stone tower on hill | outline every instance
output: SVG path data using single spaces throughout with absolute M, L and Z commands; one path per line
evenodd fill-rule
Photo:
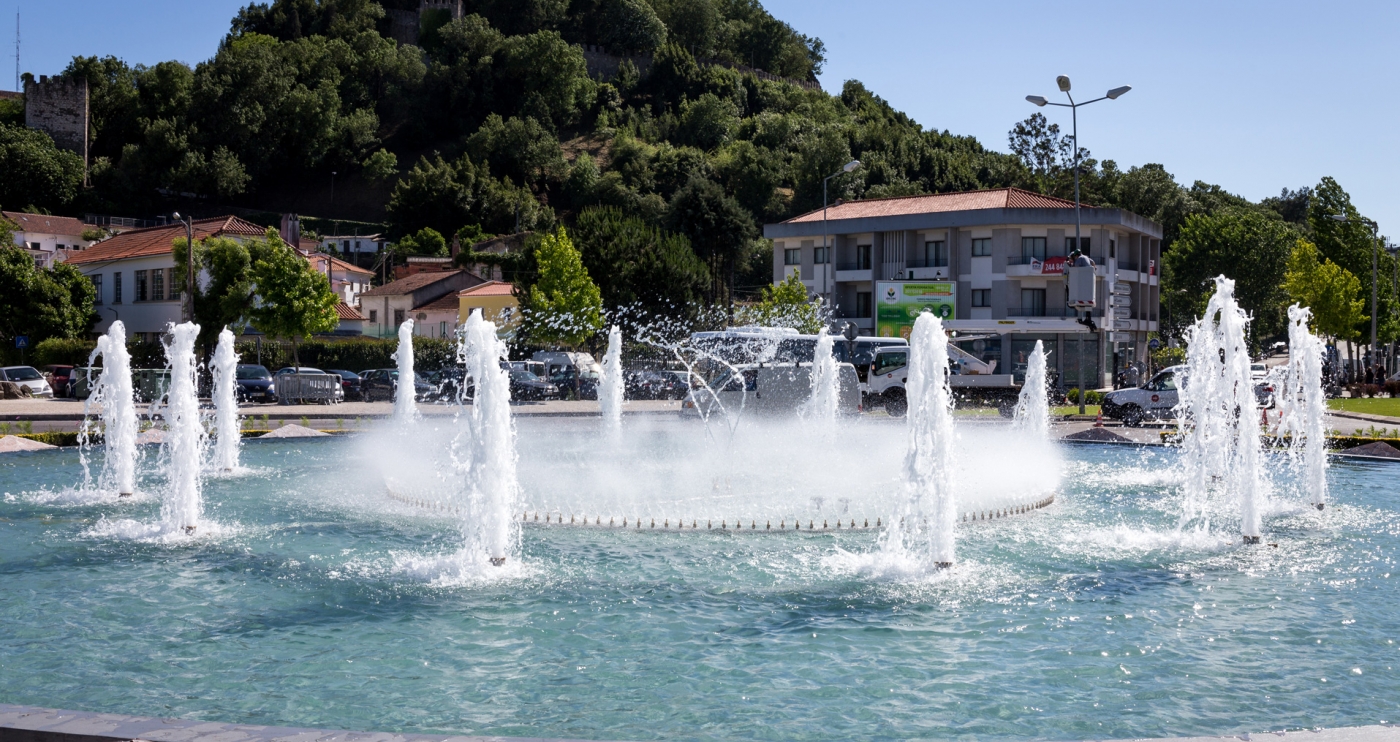
M 25 107 L 25 122 L 27 127 L 43 131 L 51 136 L 57 146 L 76 153 L 83 159 L 85 172 L 88 164 L 89 135 L 90 127 L 89 92 L 87 79 L 77 78 L 40 76 L 37 82 L 27 75 L 24 85 Z

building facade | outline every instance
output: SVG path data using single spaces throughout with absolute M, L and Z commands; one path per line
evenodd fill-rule
M 426 311 L 419 311 L 448 295 L 454 296 L 458 291 L 483 283 L 483 279 L 466 270 L 418 273 L 369 290 L 361 293 L 359 311 L 365 318 L 364 331 L 367 336 L 390 337 L 396 335 L 399 326 L 405 319 L 415 319 L 415 324 L 429 322 Z M 436 330 L 420 333 L 415 333 L 437 337 Z M 419 313 L 425 315 L 421 321 L 416 318 Z
M 1121 208 L 1080 208 L 1080 249 L 1095 262 L 1098 303 L 1090 313 L 1092 327 L 1078 321 L 1067 305 L 1066 258 L 1074 246 L 1076 219 L 1073 202 L 1015 189 L 993 190 L 847 202 L 812 212 L 764 228 L 764 235 L 774 240 L 774 282 L 796 274 L 812 294 L 823 298 L 838 319 L 854 323 L 863 334 L 892 334 L 881 323 L 879 307 L 916 290 L 946 292 L 947 326 L 960 348 L 998 366 L 997 373 L 1022 374 L 1035 341 L 1042 340 L 1063 387 L 1076 386 L 1082 348 L 1087 386 L 1111 387 L 1115 371 L 1146 360 L 1148 336 L 1158 330 L 1160 298 L 1158 281 L 1162 226 Z
M 56 262 L 64 262 L 69 256 L 90 246 L 94 242 L 81 237 L 86 228 L 82 221 L 76 218 L 6 211 L 0 211 L 0 216 L 18 227 L 14 232 L 15 242 L 25 249 L 40 267 L 49 268 Z

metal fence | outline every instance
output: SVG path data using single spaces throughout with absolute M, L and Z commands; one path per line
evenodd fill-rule
M 341 386 L 342 379 L 339 375 L 330 374 L 294 373 L 280 375 L 275 378 L 275 382 L 279 404 L 303 404 L 308 403 L 331 404 L 337 401 L 336 394 Z

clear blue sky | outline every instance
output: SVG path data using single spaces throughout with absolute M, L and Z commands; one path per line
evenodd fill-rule
M 997 3 L 905 1 L 765 0 L 766 7 L 802 32 L 825 40 L 829 57 L 821 83 L 835 93 L 845 79 L 856 79 L 925 126 L 978 137 L 988 147 L 1005 150 L 1007 129 L 1037 109 L 1069 127 L 1064 109 L 1038 109 L 1023 101 L 1026 94 L 1055 95 L 1054 76 L 1068 73 L 1078 94 L 1091 97 L 1125 83 L 1135 89 L 1121 100 L 1100 102 L 1081 111 L 1081 141 L 1096 157 L 1115 159 L 1121 167 L 1160 162 L 1184 184 L 1200 178 L 1254 200 L 1334 176 L 1364 213 L 1380 222 L 1382 231 L 1400 235 L 1400 211 L 1392 176 L 1400 162 L 1392 130 L 1398 125 L 1394 84 L 1400 77 L 1400 56 L 1391 47 L 1391 36 L 1400 25 L 1400 4 L 1343 2 L 1037 3 L 1009 0 Z M 0 22 L 0 88 L 13 86 L 14 10 L 23 12 L 23 69 L 38 74 L 58 73 L 74 54 L 112 54 L 138 64 L 173 59 L 194 63 L 211 57 L 242 0 L 6 0 Z

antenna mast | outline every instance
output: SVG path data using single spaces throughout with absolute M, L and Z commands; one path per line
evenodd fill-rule
M 20 43 L 21 39 L 20 32 L 20 12 L 17 7 L 16 18 L 16 32 L 15 55 L 15 90 L 22 93 L 21 82 Z

